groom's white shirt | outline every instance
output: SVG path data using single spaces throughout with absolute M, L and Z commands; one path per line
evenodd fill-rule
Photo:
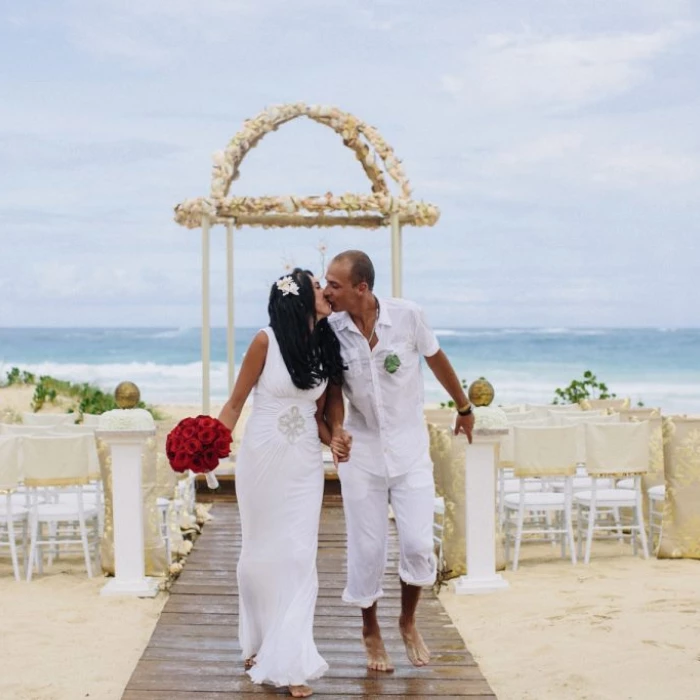
M 354 437 L 348 468 L 360 468 L 375 475 L 391 478 L 422 469 L 432 471 L 428 437 L 424 416 L 424 390 L 420 356 L 430 357 L 440 350 L 437 338 L 425 320 L 422 310 L 414 302 L 393 298 L 379 299 L 380 311 L 376 331 L 378 342 L 371 352 L 368 343 L 347 312 L 334 313 L 329 317 L 329 321 L 340 342 L 342 357 L 348 368 L 343 374 L 343 389 L 349 403 L 345 427 Z M 398 356 L 400 365 L 394 373 L 387 371 L 387 358 L 392 355 Z

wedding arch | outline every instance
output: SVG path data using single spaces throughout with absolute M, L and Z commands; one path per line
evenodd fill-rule
M 190 228 L 202 228 L 202 413 L 209 414 L 210 405 L 210 228 L 220 223 L 226 227 L 227 269 L 227 355 L 229 391 L 233 386 L 235 376 L 234 353 L 234 299 L 233 230 L 245 226 L 264 227 L 325 227 L 350 226 L 374 229 L 387 226 L 391 229 L 392 295 L 401 296 L 402 241 L 401 232 L 403 225 L 433 226 L 439 218 L 439 209 L 432 204 L 413 200 L 411 188 L 400 161 L 376 129 L 354 116 L 335 107 L 295 103 L 270 107 L 246 122 L 222 152 L 215 153 L 209 196 L 187 199 L 175 207 L 175 222 Z M 290 121 L 303 116 L 330 128 L 341 137 L 343 145 L 353 151 L 371 184 L 371 193 L 363 194 L 348 193 L 301 196 L 287 195 L 252 197 L 230 195 L 231 183 L 239 177 L 241 163 L 249 151 L 256 146 L 265 135 Z M 387 182 L 387 175 L 396 183 L 398 194 L 391 194 Z

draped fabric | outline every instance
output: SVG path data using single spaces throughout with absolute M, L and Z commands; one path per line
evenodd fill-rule
M 664 444 L 663 449 L 666 478 L 666 494 L 663 513 L 662 534 L 657 557 L 662 558 L 683 558 L 700 559 L 700 417 L 682 417 L 674 416 L 664 420 L 663 429 Z
M 433 462 L 436 493 L 445 499 L 445 511 L 443 541 L 444 568 L 450 572 L 444 578 L 450 578 L 466 574 L 466 516 L 465 493 L 465 471 L 467 457 L 467 442 L 464 435 L 454 436 L 450 429 L 429 423 L 430 453 Z M 505 558 L 503 544 L 503 535 L 496 520 L 496 568 L 502 571 L 505 567 Z M 499 458 L 495 453 L 495 464 Z
M 147 576 L 165 576 L 168 572 L 168 565 L 165 548 L 160 532 L 160 516 L 156 503 L 158 492 L 156 462 L 156 438 L 149 438 L 145 443 L 142 455 L 142 486 L 144 517 L 144 540 L 145 572 Z M 98 451 L 105 503 L 104 528 L 101 544 L 101 566 L 105 574 L 114 575 L 114 538 L 112 472 L 112 459 L 109 447 L 103 440 L 98 440 Z

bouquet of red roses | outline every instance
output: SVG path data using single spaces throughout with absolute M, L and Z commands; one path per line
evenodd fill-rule
M 231 431 L 220 420 L 204 415 L 200 415 L 195 418 L 185 418 L 176 425 L 167 436 L 166 445 L 166 452 L 171 468 L 176 472 L 180 473 L 190 470 L 196 473 L 207 473 L 212 471 L 219 465 L 219 460 L 230 455 L 232 438 Z

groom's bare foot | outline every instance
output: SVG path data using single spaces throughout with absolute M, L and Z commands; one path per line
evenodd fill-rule
M 426 665 L 430 662 L 431 656 L 430 652 L 425 643 L 414 622 L 407 622 L 400 620 L 399 624 L 400 630 L 405 646 L 407 655 L 409 660 L 414 666 L 421 667 Z
M 312 688 L 306 685 L 289 685 L 289 691 L 291 696 L 297 698 L 303 698 L 311 696 L 313 692 Z
M 394 667 L 386 651 L 379 628 L 370 632 L 363 629 L 363 640 L 365 645 L 367 656 L 367 669 L 384 672 L 390 672 L 394 671 Z

